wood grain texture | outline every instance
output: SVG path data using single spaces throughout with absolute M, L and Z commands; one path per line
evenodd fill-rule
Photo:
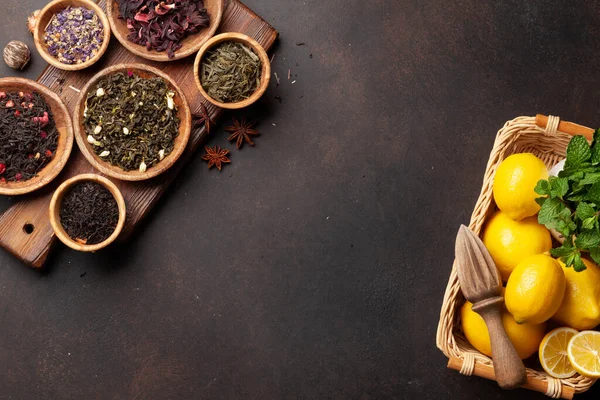
M 89 163 L 102 173 L 112 178 L 128 181 L 140 181 L 153 178 L 163 173 L 174 165 L 185 150 L 189 140 L 192 124 L 192 118 L 188 102 L 184 92 L 174 79 L 157 68 L 142 64 L 118 64 L 102 70 L 91 79 L 82 90 L 76 103 L 73 116 L 74 134 L 79 149 Z M 143 78 L 161 77 L 176 95 L 173 100 L 177 110 L 177 115 L 180 121 L 178 135 L 175 139 L 173 150 L 162 161 L 142 172 L 138 170 L 126 171 L 119 167 L 103 160 L 96 154 L 92 147 L 87 141 L 87 134 L 83 123 L 88 91 L 95 89 L 97 84 L 102 78 L 120 72 L 132 72 Z
M 462 291 L 466 299 L 473 303 L 473 311 L 481 315 L 485 322 L 489 333 L 497 381 L 500 387 L 507 389 L 517 388 L 525 382 L 527 376 L 525 367 L 508 337 L 501 321 L 501 308 L 503 301 L 501 294 L 501 280 L 497 269 L 487 249 L 479 237 L 472 230 L 461 224 L 456 240 L 456 247 L 457 271 Z
M 96 63 L 106 52 L 110 43 L 111 31 L 109 21 L 103 9 L 90 0 L 55 0 L 51 2 L 41 11 L 38 22 L 34 31 L 34 43 L 38 51 L 45 61 L 56 68 L 68 71 L 76 71 L 85 69 Z M 97 14 L 101 21 L 104 29 L 103 36 L 103 42 L 95 57 L 81 64 L 66 64 L 62 63 L 51 55 L 48 50 L 48 46 L 44 40 L 45 30 L 52 19 L 55 15 L 68 7 L 82 7 L 93 10 Z
M 0 217 L 0 245 L 28 265 L 38 268 L 42 267 L 55 240 L 55 236 L 48 218 L 48 211 L 53 189 L 66 179 L 77 174 L 95 172 L 93 168 L 85 159 L 78 149 L 74 149 L 70 161 L 61 175 L 44 191 L 19 200 Z M 93 75 L 102 69 L 114 64 L 142 62 L 159 68 L 173 78 L 182 88 L 193 112 L 199 112 L 201 102 L 206 106 L 211 117 L 216 121 L 221 117 L 223 110 L 216 107 L 202 97 L 197 90 L 193 76 L 193 59 L 189 58 L 175 61 L 167 64 L 147 61 L 129 52 L 113 39 L 105 56 L 96 64 L 87 70 L 76 73 L 69 73 L 50 66 L 37 81 L 58 93 L 69 110 L 73 113 L 81 89 Z M 165 173 L 156 178 L 141 182 L 128 182 L 113 180 L 124 196 L 128 211 L 126 223 L 119 240 L 126 240 L 136 226 L 147 214 L 160 198 L 182 167 L 194 154 L 197 147 L 207 135 L 203 127 L 192 132 L 186 150 L 177 163 Z M 237 0 L 230 0 L 226 4 L 219 32 L 242 32 L 255 39 L 267 50 L 271 48 L 277 36 L 277 31 L 247 7 Z M 33 232 L 27 234 L 23 228 L 26 223 L 34 226 Z M 101 0 L 99 5 L 105 9 L 105 1 Z
M 566 133 L 573 136 L 577 135 L 581 135 L 585 136 L 588 140 L 592 140 L 595 130 L 591 128 L 571 122 L 560 120 L 558 127 L 558 131 Z M 539 114 L 536 114 L 536 125 L 543 128 L 546 128 L 548 121 L 548 116 Z

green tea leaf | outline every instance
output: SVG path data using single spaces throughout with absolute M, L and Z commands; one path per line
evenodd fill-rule
M 584 202 L 580 202 L 582 203 L 579 203 L 576 209 L 576 216 L 582 221 L 591 217 L 593 217 L 596 212 L 593 205 L 589 203 Z
M 569 143 L 567 149 L 567 157 L 565 165 L 565 169 L 583 166 L 583 164 L 588 162 L 591 158 L 592 153 L 589 145 L 587 141 L 584 136 L 577 135 L 572 138 Z

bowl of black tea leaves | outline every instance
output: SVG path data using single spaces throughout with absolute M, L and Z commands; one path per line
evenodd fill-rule
M 158 69 L 140 64 L 122 64 L 105 69 L 92 78 L 82 91 L 76 106 L 75 136 L 81 152 L 94 167 L 106 175 L 120 180 L 137 181 L 153 178 L 170 168 L 185 150 L 191 131 L 191 113 L 183 92 L 170 77 Z
M 264 93 L 269 85 L 271 70 L 269 57 L 263 47 L 255 40 L 244 34 L 231 32 L 217 35 L 204 44 L 196 58 L 194 68 L 194 76 L 198 89 L 205 98 L 213 104 L 221 108 L 232 109 L 238 109 L 246 107 L 257 101 Z
M 37 190 L 50 182 L 59 174 L 68 160 L 73 144 L 73 128 L 69 112 L 58 96 L 46 87 L 30 80 L 19 78 L 0 78 L 0 195 L 21 195 Z
M 126 217 L 126 206 L 122 195 L 118 188 L 109 180 L 99 175 L 91 174 L 82 174 L 74 177 L 64 182 L 55 192 L 52 198 L 49 209 L 50 221 L 56 236 L 66 245 L 75 250 L 86 252 L 91 252 L 99 250 L 111 244 L 118 236 L 122 230 Z

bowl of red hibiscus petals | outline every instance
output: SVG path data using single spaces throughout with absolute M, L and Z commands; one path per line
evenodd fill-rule
M 109 21 L 103 10 L 91 0 L 53 0 L 40 13 L 38 21 L 33 30 L 35 46 L 42 57 L 51 65 L 62 70 L 73 71 L 81 70 L 89 67 L 97 62 L 107 50 L 109 44 L 111 33 Z
M 94 174 L 82 174 L 71 178 L 59 186 L 52 197 L 49 209 L 50 222 L 57 237 L 66 245 L 75 250 L 85 252 L 93 252 L 101 249 L 112 243 L 119 235 L 123 228 L 126 217 L 126 207 L 124 199 L 120 191 L 114 183 L 102 176 Z
M 107 0 L 107 13 L 113 33 L 123 46 L 136 55 L 150 60 L 164 62 L 176 60 L 187 57 L 197 52 L 205 42 L 214 35 L 221 21 L 224 7 L 223 0 Z
M 72 149 L 74 136 L 72 123 L 68 110 L 57 95 L 44 86 L 28 79 L 16 78 L 0 78 L 0 195 L 19 195 L 32 192 L 51 182 L 60 172 L 66 164 Z

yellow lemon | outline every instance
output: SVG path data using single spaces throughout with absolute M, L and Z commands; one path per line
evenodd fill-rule
M 591 378 L 600 378 L 600 332 L 587 330 L 579 333 L 573 337 L 570 341 L 567 349 L 569 360 L 577 372 L 584 376 Z
M 565 327 L 561 327 L 553 330 L 544 337 L 539 348 L 539 358 L 541 365 L 546 372 L 551 376 L 558 379 L 565 379 L 573 376 L 576 372 L 569 360 L 567 351 L 568 345 L 572 337 L 576 335 L 578 331 L 574 329 Z
M 578 330 L 582 330 L 593 329 L 600 324 L 600 267 L 593 262 L 583 259 L 583 261 L 587 268 L 581 272 L 577 272 L 572 268 L 567 268 L 560 260 L 559 263 L 563 269 L 567 283 L 564 298 L 562 304 L 552 318 L 554 321 Z
M 502 313 L 502 323 L 520 358 L 525 359 L 533 355 L 537 350 L 546 330 L 546 324 L 518 324 L 505 308 Z M 472 310 L 472 303 L 466 302 L 461 309 L 461 317 L 463 330 L 468 341 L 480 352 L 490 357 L 492 356 L 489 334 L 485 322 L 481 316 Z
M 534 155 L 530 153 L 519 153 L 507 157 L 499 166 L 496 172 L 493 184 L 493 193 L 495 201 L 499 209 L 503 211 L 513 220 L 520 220 L 526 217 L 533 216 L 539 211 L 540 207 L 534 200 L 540 196 L 535 193 L 534 189 L 539 179 L 548 179 L 548 171 L 544 163 Z
M 493 215 L 486 225 L 483 235 L 483 241 L 490 253 L 504 281 L 507 281 L 514 267 L 525 258 L 532 255 L 544 253 L 552 248 L 552 241 L 551 236 L 548 230 L 545 226 L 538 224 L 536 217 L 532 217 L 526 218 L 520 221 L 514 221 L 508 217 L 506 213 L 499 211 Z
M 557 261 L 548 255 L 540 254 L 525 258 L 514 269 L 509 279 L 506 287 L 505 298 L 506 307 L 518 323 L 527 323 L 538 324 L 546 321 L 554 315 L 562 303 L 565 291 L 566 283 L 565 274 Z

